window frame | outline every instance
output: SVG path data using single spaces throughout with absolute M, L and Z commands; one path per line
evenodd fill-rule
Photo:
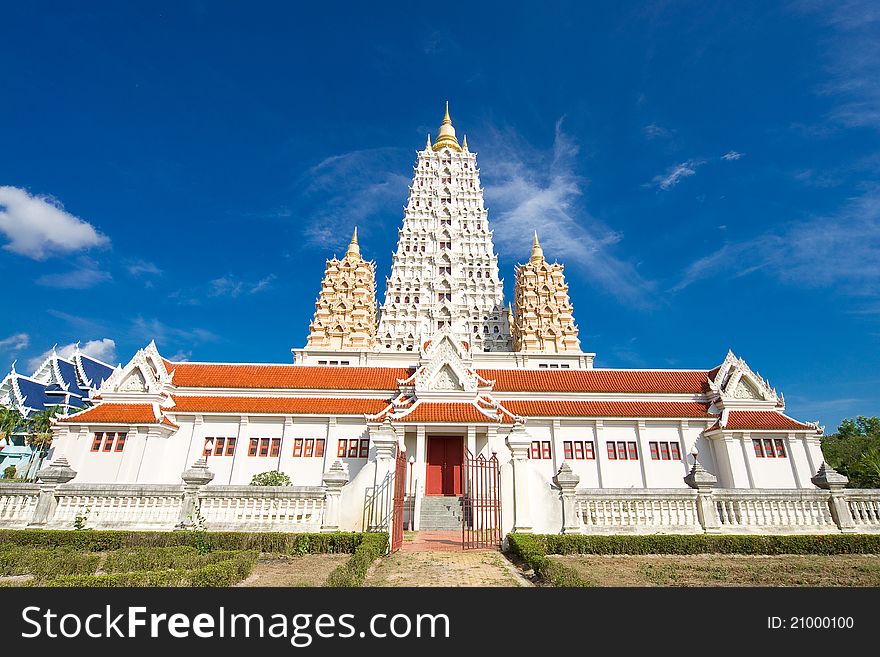
M 292 456 L 296 458 L 302 457 L 304 440 L 303 438 L 295 438 L 294 440 L 293 451 Z
M 93 452 L 100 452 L 105 432 L 94 432 L 92 445 L 90 451 Z

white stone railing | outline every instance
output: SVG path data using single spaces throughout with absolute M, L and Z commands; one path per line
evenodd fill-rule
M 869 490 L 854 489 L 846 491 L 846 500 L 855 526 L 859 532 L 874 531 L 880 531 L 880 490 Z
M 325 490 L 323 486 L 311 487 L 293 487 L 207 486 L 199 494 L 199 514 L 205 520 L 207 530 L 247 531 L 266 531 L 299 532 L 320 530 L 324 518 L 325 502 Z
M 21 528 L 26 527 L 33 517 L 36 507 L 40 491 L 39 486 L 34 484 L 6 483 L 0 485 L 0 527 L 9 528 Z
M 577 489 L 575 497 L 575 512 L 578 525 L 582 533 L 689 533 L 702 532 L 697 513 L 697 492 L 691 489 Z
M 764 489 L 758 490 L 714 489 L 712 493 L 720 530 L 725 533 L 818 533 L 837 532 L 838 528 L 829 507 L 830 493 L 825 490 Z
M 79 516 L 84 527 L 99 529 L 123 529 L 154 530 L 173 529 L 179 518 L 183 497 L 183 486 L 111 484 L 107 485 L 65 484 L 58 487 L 55 492 L 56 507 L 51 518 L 45 525 L 49 528 L 73 528 Z

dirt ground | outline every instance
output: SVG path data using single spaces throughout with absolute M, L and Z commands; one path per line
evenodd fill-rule
M 329 575 L 335 568 L 349 559 L 351 555 L 347 554 L 317 554 L 300 556 L 282 555 L 263 555 L 255 565 L 250 576 L 235 586 L 248 587 L 278 587 L 323 586 Z
M 419 587 L 440 587 L 444 586 L 471 587 L 522 586 L 528 584 L 523 580 L 519 579 L 511 572 L 512 566 L 498 551 L 463 551 L 459 550 L 443 552 L 399 552 L 384 558 L 378 559 L 370 568 L 364 586 Z
M 855 586 L 880 587 L 880 555 L 784 555 L 778 556 L 722 555 L 578 555 L 549 557 L 576 569 L 583 578 L 597 586 Z

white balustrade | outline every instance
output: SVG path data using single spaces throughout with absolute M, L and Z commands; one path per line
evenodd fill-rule
M 829 492 L 821 490 L 761 490 L 715 489 L 713 493 L 721 531 L 727 533 L 821 533 L 838 530 L 829 506 Z
M 69 484 L 58 487 L 56 494 L 57 505 L 49 526 L 55 528 L 72 528 L 79 516 L 86 527 L 100 529 L 173 529 L 178 520 L 182 499 L 182 486 L 120 485 L 86 485 Z
M 39 489 L 38 485 L 18 484 L 3 484 L 0 488 L 0 527 L 11 528 L 21 528 L 26 527 L 33 517 L 39 495 Z
M 703 531 L 697 517 L 696 492 L 689 489 L 654 489 L 639 491 L 628 489 L 578 489 L 574 508 L 583 533 L 691 533 Z
M 324 487 L 265 487 L 231 486 L 215 487 L 207 486 L 199 495 L 199 513 L 206 523 L 206 527 L 211 530 L 284 531 L 319 531 L 322 523 L 325 505 Z
M 880 531 L 880 491 L 874 490 L 853 490 L 846 491 L 848 506 L 857 532 L 873 532 Z

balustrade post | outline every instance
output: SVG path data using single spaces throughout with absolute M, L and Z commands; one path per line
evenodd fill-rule
M 829 491 L 831 497 L 828 501 L 832 517 L 841 532 L 846 533 L 852 533 L 856 531 L 855 523 L 851 513 L 844 489 L 849 480 L 830 466 L 823 462 L 816 474 L 811 478 L 811 482 L 819 488 Z
M 706 533 L 716 533 L 720 531 L 720 526 L 713 492 L 713 488 L 717 482 L 717 478 L 712 474 L 704 469 L 697 459 L 697 454 L 693 453 L 694 463 L 689 473 L 683 478 L 686 484 L 697 491 L 697 515 L 701 526 Z
M 70 466 L 66 458 L 62 456 L 56 459 L 49 465 L 40 469 L 36 474 L 39 481 L 40 492 L 32 521 L 27 525 L 31 527 L 45 526 L 51 521 L 57 506 L 56 491 L 58 486 L 74 479 L 77 474 Z
M 183 494 L 180 512 L 176 529 L 186 529 L 196 524 L 197 519 L 193 517 L 198 509 L 198 498 L 200 490 L 214 479 L 214 473 L 208 470 L 206 458 L 201 457 L 194 462 L 192 466 L 181 474 L 181 478 L 184 482 Z
M 528 486 L 529 471 L 530 463 L 528 459 L 529 450 L 531 445 L 531 438 L 526 431 L 522 421 L 518 420 L 507 437 L 507 444 L 512 454 L 512 459 L 514 486 L 514 519 L 513 532 L 532 533 L 532 527 Z
M 562 504 L 563 519 L 562 534 L 580 533 L 580 519 L 576 512 L 576 488 L 580 480 L 579 476 L 573 472 L 567 462 L 563 462 L 559 470 L 553 478 L 554 483 L 559 487 Z
M 340 530 L 341 495 L 342 489 L 349 481 L 349 473 L 341 461 L 336 459 L 332 464 L 328 471 L 324 473 L 323 478 L 325 489 L 325 502 L 324 519 L 321 528 L 321 532 L 331 532 Z

